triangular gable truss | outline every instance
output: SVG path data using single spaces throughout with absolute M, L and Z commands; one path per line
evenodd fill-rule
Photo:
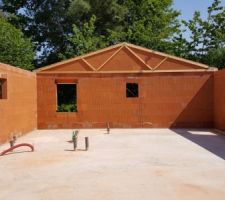
M 36 72 L 41 73 L 80 73 L 78 72 L 85 73 L 101 73 L 103 72 L 112 73 L 119 72 L 117 73 L 125 72 L 129 73 L 138 72 L 147 72 L 170 71 L 205 71 L 209 69 L 209 66 L 192 61 L 177 57 L 155 51 L 151 50 L 138 46 L 126 43 L 121 43 L 116 45 L 93 52 L 82 56 L 80 56 L 60 62 L 36 70 Z M 124 61 L 123 58 L 118 57 L 123 50 L 130 53 L 130 57 L 126 59 L 135 60 L 136 63 L 139 62 L 141 66 L 141 69 L 133 67 L 133 70 L 126 68 L 126 64 L 123 64 Z M 118 59 L 122 59 L 119 63 L 122 67 L 118 69 L 110 70 L 110 62 L 117 59 L 118 64 Z M 180 69 L 178 64 L 175 69 L 167 66 L 170 63 L 180 63 L 180 66 L 187 66 Z M 76 69 L 76 62 L 83 63 L 84 65 L 84 70 Z M 74 63 L 75 68 L 67 67 L 73 65 Z

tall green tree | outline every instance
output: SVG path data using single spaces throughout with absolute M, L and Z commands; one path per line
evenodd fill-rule
M 21 31 L 13 26 L 2 17 L 0 17 L 0 62 L 1 62 L 13 65 L 22 68 L 30 70 L 34 68 L 33 63 L 34 56 L 33 47 L 31 41 L 25 37 Z
M 44 1 L 22 0 L 2 0 L 3 4 L 1 9 L 6 13 L 10 14 L 9 21 L 17 27 L 22 29 L 24 34 L 28 37 L 31 37 L 37 53 L 37 64 L 43 63 L 43 65 L 58 61 L 57 53 L 62 52 L 66 45 L 65 35 L 72 31 L 71 21 L 67 17 L 67 12 L 70 4 L 70 0 L 48 0 Z
M 121 30 L 123 27 L 123 23 L 125 19 L 125 17 L 128 12 L 126 5 L 118 0 L 73 0 L 70 5 L 68 13 L 68 16 L 74 19 L 76 19 L 75 23 L 78 27 L 83 25 L 83 23 L 89 21 L 93 15 L 96 17 L 95 24 L 95 32 L 99 34 L 99 35 L 103 34 L 107 34 L 108 30 L 108 29 L 113 30 Z
M 102 35 L 97 35 L 96 32 L 96 28 L 95 24 L 96 20 L 96 16 L 94 14 L 89 21 L 84 23 L 79 29 L 78 26 L 74 24 L 73 27 L 73 34 L 70 36 L 68 36 L 69 43 L 67 47 L 65 52 L 59 55 L 63 59 L 64 59 L 84 54 L 88 52 L 97 50 L 106 46 L 106 41 L 104 36 Z
M 215 0 L 209 8 L 208 6 L 208 15 L 206 19 L 202 19 L 200 12 L 196 11 L 192 19 L 188 21 L 183 21 L 185 28 L 190 34 L 190 38 L 186 38 L 182 33 L 175 41 L 178 45 L 176 49 L 176 53 L 178 56 L 182 56 L 196 61 L 201 62 L 217 67 L 225 67 L 225 65 L 219 61 L 223 60 L 225 44 L 225 7 L 221 6 L 221 0 Z
M 220 69 L 221 69 L 225 68 L 225 49 L 224 47 L 222 48 L 217 48 L 211 49 L 207 52 L 207 56 L 204 58 L 204 62 L 211 66 L 216 67 Z
M 31 37 L 36 49 L 38 57 L 37 62 L 38 65 L 46 65 L 71 56 L 76 55 L 102 47 L 120 42 L 125 41 L 157 50 L 169 52 L 173 52 L 173 48 L 172 37 L 178 30 L 179 25 L 177 20 L 178 12 L 172 9 L 172 0 L 83 0 L 48 0 L 44 1 L 18 0 L 3 0 L 3 4 L 2 8 L 4 12 L 9 13 L 11 22 L 16 26 L 21 28 L 26 36 Z M 94 23 L 92 17 L 95 16 Z
M 75 10 L 79 9 L 81 13 L 87 16 L 91 13 L 93 17 L 97 14 L 96 18 L 91 17 L 90 20 L 83 24 L 79 25 L 74 25 L 72 36 L 69 37 L 70 44 L 67 49 L 68 51 L 64 55 L 64 59 L 73 55 L 78 55 L 104 47 L 113 44 L 125 41 L 156 50 L 165 51 L 163 52 L 173 53 L 174 45 L 172 41 L 173 36 L 179 32 L 179 26 L 177 18 L 179 14 L 178 12 L 172 9 L 172 0 L 164 0 L 160 1 L 152 0 L 120 0 L 116 1 L 109 7 L 107 12 L 96 11 L 95 4 L 92 2 L 104 2 L 100 0 L 99 1 L 77 0 L 76 3 L 69 9 Z M 103 8 L 107 10 L 107 6 L 111 3 L 109 1 Z M 119 3 L 119 7 L 115 2 Z
M 122 40 L 156 50 L 164 51 L 167 52 L 171 52 L 173 44 L 171 43 L 172 37 L 173 39 L 174 34 L 178 33 L 179 29 L 179 24 L 177 18 L 179 16 L 179 12 L 175 11 L 172 7 L 173 0 L 160 0 L 162 1 L 154 0 L 123 0 L 119 1 L 130 11 L 126 15 L 123 25 L 124 29 L 122 33 L 121 32 L 111 31 L 112 36 L 117 40 Z
M 21 28 L 26 36 L 31 37 L 38 53 L 37 65 L 46 65 L 60 60 L 63 53 L 67 50 L 67 46 L 70 44 L 69 37 L 73 32 L 73 24 L 81 30 L 84 23 L 90 20 L 91 16 L 95 15 L 97 19 L 95 32 L 99 34 L 104 34 L 108 28 L 113 29 L 118 26 L 123 19 L 123 10 L 116 0 L 94 0 L 96 1 L 88 0 L 48 0 L 44 1 L 18 0 L 13 1 L 9 0 L 3 0 L 2 10 L 5 12 L 10 14 L 10 21 L 16 26 Z

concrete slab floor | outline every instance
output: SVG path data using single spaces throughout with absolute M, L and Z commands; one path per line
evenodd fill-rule
M 17 143 L 24 142 L 34 144 L 35 148 L 35 152 L 22 152 L 28 149 L 17 149 L 14 153 L 0 157 L 0 199 L 11 200 L 56 200 L 60 199 L 67 200 L 104 200 L 150 200 L 148 199 L 161 200 L 198 200 L 202 199 L 207 200 L 214 200 L 225 199 L 225 136 L 215 134 L 207 130 L 193 130 L 177 129 L 173 130 L 165 129 L 113 129 L 109 135 L 105 134 L 107 130 L 99 129 L 85 130 L 80 131 L 78 147 L 78 152 L 72 152 L 72 144 L 65 142 L 71 139 L 72 130 L 38 130 L 31 133 L 18 139 Z M 89 151 L 83 151 L 84 147 L 84 137 L 88 135 L 90 142 L 90 147 Z M 8 143 L 0 146 L 0 152 L 8 147 Z

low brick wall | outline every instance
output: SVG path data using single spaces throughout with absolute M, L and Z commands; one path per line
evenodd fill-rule
M 31 72 L 7 65 L 0 63 L 0 80 L 6 80 L 6 88 L 6 93 L 3 99 L 0 99 L 0 143 L 3 143 L 10 139 L 11 136 L 16 135 L 21 135 L 37 128 L 37 107 L 36 103 L 37 101 L 36 90 L 37 92 L 36 83 L 36 74 Z

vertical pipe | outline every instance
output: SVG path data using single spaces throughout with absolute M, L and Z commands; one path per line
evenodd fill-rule
M 85 137 L 85 150 L 88 151 L 89 147 L 89 138 L 87 137 Z
M 73 141 L 74 151 L 76 151 L 77 147 L 77 139 L 76 137 Z
M 77 130 L 75 131 L 73 131 L 72 134 L 72 142 L 73 140 L 74 151 L 76 151 L 77 147 L 78 133 L 80 132 Z
M 110 131 L 110 127 L 108 122 L 107 124 L 107 132 L 109 135 Z
M 14 142 L 15 141 L 11 140 L 8 142 L 10 143 L 10 147 L 13 147 L 14 146 Z

